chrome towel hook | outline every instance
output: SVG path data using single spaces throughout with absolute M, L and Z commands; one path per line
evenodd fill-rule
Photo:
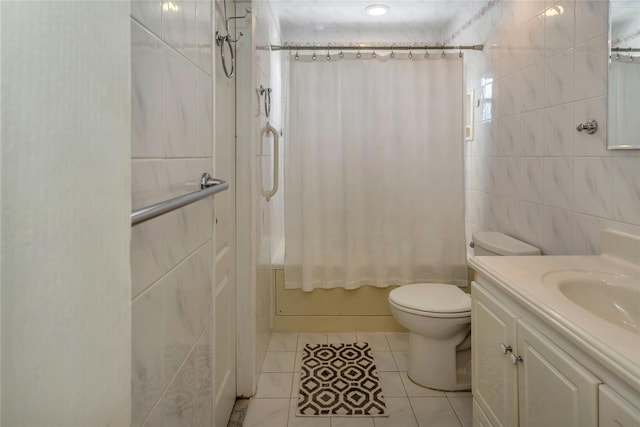
M 585 131 L 588 134 L 593 134 L 597 132 L 598 128 L 598 124 L 596 120 L 589 120 L 585 123 L 581 123 L 577 125 L 576 130 L 579 132 Z

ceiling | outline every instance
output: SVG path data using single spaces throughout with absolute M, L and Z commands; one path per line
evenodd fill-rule
M 345 31 L 357 29 L 371 29 L 376 28 L 381 31 L 399 29 L 421 29 L 440 30 L 460 12 L 483 3 L 477 0 L 373 0 L 369 1 L 351 0 L 271 0 L 272 7 L 284 30 L 337 31 Z M 387 14 L 380 16 L 371 16 L 364 12 L 368 5 L 381 3 L 386 5 L 390 8 Z

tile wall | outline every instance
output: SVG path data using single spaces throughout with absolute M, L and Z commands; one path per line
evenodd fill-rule
M 378 25 L 373 28 L 360 28 L 349 30 L 339 30 L 333 29 L 329 30 L 309 29 L 315 25 L 310 24 L 306 28 L 296 27 L 283 27 L 283 37 L 287 43 L 296 44 L 309 45 L 315 43 L 321 46 L 328 44 L 345 44 L 349 45 L 357 43 L 376 43 L 411 44 L 413 43 L 421 45 L 428 44 L 439 44 L 442 39 L 442 31 L 438 29 L 420 28 L 420 29 L 408 27 L 403 29 L 393 28 L 382 28 Z
M 544 254 L 560 255 L 600 253 L 599 231 L 607 227 L 640 235 L 640 151 L 610 151 L 606 150 L 607 56 L 608 1 L 593 0 L 545 1 L 492 1 L 485 4 L 480 14 L 460 18 L 449 26 L 445 42 L 453 45 L 484 43 L 484 52 L 467 53 L 465 59 L 466 90 L 475 90 L 475 138 L 465 145 L 467 240 L 477 230 L 490 230 L 503 232 L 541 248 Z M 576 124 L 595 118 L 601 127 L 594 136 L 576 132 Z
M 252 366 L 250 378 L 246 377 L 247 372 L 239 372 L 239 394 L 252 395 L 255 391 L 265 355 L 271 330 L 272 288 L 271 256 L 273 241 L 272 211 L 276 199 L 266 200 L 265 193 L 273 187 L 274 159 L 274 142 L 272 137 L 265 133 L 267 122 L 280 133 L 283 127 L 283 87 L 281 80 L 279 54 L 270 52 L 270 44 L 280 44 L 280 29 L 268 2 L 241 3 L 236 4 L 236 14 L 244 14 L 248 6 L 252 8 L 251 18 L 237 21 L 237 32 L 245 33 L 238 44 L 237 158 L 238 200 L 238 259 L 250 260 L 248 272 L 243 269 L 238 271 L 239 300 L 241 304 L 251 304 L 255 309 L 251 316 L 238 317 L 239 332 L 255 338 L 251 350 L 239 350 L 240 366 Z M 269 117 L 267 119 L 264 96 L 258 95 L 260 86 L 271 89 L 271 105 Z M 282 152 L 285 138 L 281 136 L 279 148 Z M 276 198 L 281 196 L 284 187 L 279 188 Z
M 132 426 L 151 425 L 191 426 L 211 425 L 212 385 L 212 327 L 213 201 L 209 198 L 133 227 L 131 246 L 132 290 L 132 385 L 133 397 Z M 132 107 L 132 201 L 134 209 L 198 189 L 202 172 L 213 172 L 212 107 L 212 14 L 211 1 L 133 1 L 131 5 Z

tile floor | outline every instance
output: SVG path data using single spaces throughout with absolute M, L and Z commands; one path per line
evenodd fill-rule
M 407 378 L 407 359 L 408 333 L 364 333 L 342 334 L 272 333 L 256 396 L 251 400 L 243 427 L 423 427 L 427 426 L 448 427 L 471 427 L 472 403 L 471 393 L 448 393 L 431 390 L 418 386 Z M 307 343 L 347 343 L 356 341 L 370 343 L 381 379 L 383 391 L 390 417 L 357 418 L 337 417 L 328 418 L 320 417 L 295 417 L 303 345 Z

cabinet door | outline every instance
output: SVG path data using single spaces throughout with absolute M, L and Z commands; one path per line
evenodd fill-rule
M 517 354 L 523 359 L 518 363 L 520 426 L 525 427 L 553 426 L 572 427 L 598 426 L 598 385 L 600 381 L 572 359 L 563 351 L 525 321 L 518 320 L 517 332 L 518 336 Z
M 473 419 L 472 423 L 473 427 L 493 427 L 487 416 L 486 416 L 477 401 L 474 398 L 473 403 Z
M 517 367 L 510 362 L 509 353 L 504 354 L 501 348 L 501 343 L 508 347 L 515 347 L 516 341 L 516 327 L 515 316 L 502 307 L 501 303 L 481 286 L 474 281 L 472 290 L 472 387 L 474 398 L 494 426 L 499 427 L 518 426 Z
M 601 385 L 599 391 L 599 427 L 636 427 L 640 426 L 640 410 L 634 406 L 621 396 L 606 385 Z

